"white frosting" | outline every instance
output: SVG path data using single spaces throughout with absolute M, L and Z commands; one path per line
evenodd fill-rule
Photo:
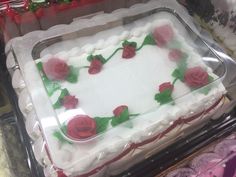
M 34 140 L 38 139 L 41 135 L 42 136 L 39 126 L 39 123 L 38 123 L 36 114 L 34 110 L 33 110 L 27 115 L 25 123 L 26 130 L 29 136 Z
M 26 86 L 22 76 L 21 73 L 22 72 L 18 69 L 16 70 L 15 70 L 12 76 L 12 85 L 15 90 L 19 95 L 20 93 L 25 87 Z
M 7 68 L 10 69 L 14 68 L 16 65 L 16 63 L 13 55 L 11 51 L 7 56 L 6 63 Z
M 47 166 L 51 164 L 50 160 L 47 154 L 46 147 L 46 145 L 42 137 L 40 137 L 33 143 L 32 147 L 35 157 L 35 158 L 41 166 Z
M 80 174 L 87 172 L 117 156 L 119 154 L 132 143 L 139 143 L 161 132 L 171 125 L 174 121 L 180 117 L 187 118 L 211 106 L 215 101 L 221 97 L 225 90 L 222 84 L 214 84 L 208 95 L 204 95 L 198 91 L 192 92 L 184 83 L 177 81 L 173 92 L 173 96 L 175 100 L 175 106 L 169 104 L 159 107 L 157 102 L 154 100 L 154 96 L 158 91 L 158 86 L 164 82 L 173 81 L 171 74 L 176 67 L 176 63 L 168 60 L 168 50 L 164 48 L 159 48 L 156 46 L 147 45 L 137 52 L 135 58 L 128 60 L 121 59 L 122 51 L 119 51 L 109 62 L 104 65 L 102 70 L 99 74 L 93 75 L 89 75 L 87 69 L 81 69 L 78 83 L 72 84 L 65 82 L 61 82 L 62 88 L 67 88 L 71 94 L 79 98 L 81 107 L 77 109 L 66 111 L 63 109 L 56 110 L 61 123 L 66 121 L 77 114 L 86 114 L 92 117 L 99 116 L 111 116 L 113 109 L 120 105 L 125 104 L 129 106 L 130 113 L 141 113 L 141 115 L 131 120 L 133 128 L 128 128 L 125 124 L 111 129 L 105 133 L 86 143 L 62 144 L 57 141 L 52 135 L 57 127 L 50 125 L 44 131 L 46 136 L 51 158 L 56 166 L 64 170 L 68 174 Z M 71 50 L 67 52 L 60 52 L 60 55 L 67 56 L 66 60 L 69 64 L 77 67 L 82 66 L 88 66 L 89 62 L 85 59 L 92 51 L 95 54 L 101 54 L 106 58 L 117 48 L 122 45 L 117 40 L 126 39 L 130 41 L 136 41 L 138 46 L 140 46 L 145 36 L 156 26 L 168 23 L 172 26 L 175 32 L 176 38 L 179 42 L 181 49 L 188 53 L 188 67 L 200 66 L 206 69 L 212 77 L 218 78 L 212 72 L 202 61 L 200 55 L 196 53 L 194 49 L 189 46 L 187 41 L 178 34 L 183 32 L 177 31 L 174 24 L 169 21 L 158 21 L 151 23 L 147 23 L 144 27 L 134 28 L 130 33 L 124 32 L 119 36 L 114 36 L 106 40 L 100 40 L 96 43 L 92 44 L 87 44 L 81 48 L 83 52 L 79 54 L 80 49 L 75 47 Z M 56 100 L 59 93 L 57 92 L 50 98 L 53 104 Z M 50 57 L 46 56 L 41 59 L 42 62 L 47 61 Z M 104 48 L 101 46 L 109 46 Z
M 34 154 L 36 159 L 39 163 L 39 164 L 43 166 L 43 162 L 42 158 L 43 160 L 42 152 L 44 151 L 44 146 L 45 142 L 44 144 L 42 137 L 41 137 L 37 139 L 34 143 L 32 147 L 33 147 Z M 47 155 L 45 154 L 43 154 L 43 155 Z
M 24 89 L 23 89 L 19 96 L 18 102 L 19 106 L 20 109 L 24 116 L 25 117 L 27 117 L 27 115 L 33 108 L 32 102 L 31 102 L 29 94 L 26 88 Z

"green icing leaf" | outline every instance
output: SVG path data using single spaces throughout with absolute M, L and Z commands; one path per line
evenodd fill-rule
M 61 2 L 66 3 L 70 3 L 72 1 L 70 0 L 64 0 Z
M 44 6 L 45 6 L 45 1 L 41 2 L 33 2 L 31 1 L 29 5 L 29 10 L 33 12 L 34 12 L 40 8 Z
M 78 80 L 79 69 L 73 66 L 70 66 L 70 72 L 67 78 L 65 79 L 69 82 L 72 83 L 76 83 Z
M 184 54 L 185 57 L 181 59 L 178 63 L 179 64 L 177 64 L 179 69 L 184 71 L 185 72 L 187 68 L 187 55 L 185 56 Z
M 208 78 L 209 83 L 213 82 L 214 80 L 214 78 L 213 77 L 209 75 Z
M 32 3 L 34 2 L 30 3 L 29 8 L 30 11 L 35 12 L 39 7 L 38 3 Z
M 183 58 L 178 64 L 178 68 L 173 71 L 172 76 L 176 78 L 182 80 L 180 81 L 184 81 L 184 78 L 185 72 L 187 68 L 187 61 L 186 63 L 187 59 L 185 58 Z
M 65 139 L 61 133 L 60 131 L 54 131 L 53 136 L 56 138 L 63 144 L 65 143 L 72 144 L 72 143 Z M 67 128 L 66 125 L 62 125 L 61 129 L 63 133 L 66 133 L 67 132 Z
M 57 138 L 59 141 L 64 143 L 65 141 L 64 137 L 63 137 L 59 131 L 55 131 L 53 134 L 53 136 Z
M 101 55 L 96 55 L 95 58 L 99 59 L 103 64 L 106 63 L 106 59 Z
M 101 55 L 96 55 L 92 56 L 94 55 L 89 55 L 87 58 L 88 61 L 91 62 L 92 62 L 92 60 L 97 59 L 100 60 L 104 65 L 106 63 L 106 59 Z
M 211 87 L 209 86 L 205 86 L 207 87 L 201 88 L 200 87 L 199 92 L 205 94 L 203 95 L 207 95 L 211 89 Z
M 94 118 L 96 122 L 96 130 L 97 134 L 104 132 L 105 132 L 108 126 L 108 124 L 111 119 L 110 117 L 105 117 L 107 118 L 103 117 L 96 117 Z
M 129 120 L 129 112 L 127 107 L 121 114 L 121 115 L 117 117 L 113 117 L 111 123 L 111 124 L 113 127 L 118 125 L 124 122 Z
M 53 108 L 56 109 L 57 109 L 61 108 L 62 104 L 61 106 L 61 101 L 65 96 L 69 95 L 69 91 L 66 89 L 62 89 L 61 92 L 60 96 L 59 96 L 57 101 L 53 104 Z
M 156 45 L 156 43 L 152 35 L 153 34 L 148 34 L 145 38 L 143 42 L 142 46 L 145 45 Z
M 53 105 L 54 110 L 55 109 L 58 109 L 62 107 L 61 102 L 62 101 L 57 100 Z
M 43 66 L 42 62 L 38 62 L 37 65 L 37 67 L 39 71 L 43 71 Z
M 137 47 L 137 43 L 135 42 L 130 42 L 126 40 L 124 40 L 124 42 L 122 44 L 123 47 L 127 46 L 131 46 L 135 48 Z
M 69 95 L 69 91 L 65 88 L 66 89 L 62 89 L 61 94 L 59 97 L 59 98 L 63 98 L 68 95 Z
M 90 63 L 94 58 L 94 56 L 93 55 L 89 55 L 87 58 L 87 59 Z
M 53 93 L 61 88 L 61 87 L 57 82 L 49 80 L 46 76 L 43 76 L 42 79 L 46 89 L 49 96 L 52 96 Z
M 207 95 L 210 91 L 211 89 L 211 85 L 207 85 L 209 86 L 206 86 L 202 88 L 199 89 L 199 92 L 205 94 L 203 95 Z M 209 83 L 213 82 L 214 80 L 214 78 L 213 77 L 209 75 L 208 78 Z
M 157 93 L 155 96 L 155 100 L 158 102 L 162 105 L 170 102 L 173 101 L 172 95 L 171 97 L 172 91 L 170 89 L 166 89 L 166 90 L 160 93 Z
M 61 128 L 62 131 L 65 135 L 67 131 L 67 127 L 65 123 L 63 123 L 63 126 L 62 124 Z
M 179 69 L 175 69 L 172 74 L 172 76 L 181 80 L 182 82 L 184 79 L 184 72 Z
M 137 51 L 141 49 L 146 45 L 156 45 L 156 42 L 152 34 L 148 34 L 145 38 L 142 44 L 138 49 L 137 47 Z

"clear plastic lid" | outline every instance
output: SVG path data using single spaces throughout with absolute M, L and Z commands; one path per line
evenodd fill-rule
M 191 125 L 191 121 L 203 116 L 217 106 L 225 92 L 221 81 L 226 73 L 226 68 L 214 49 L 208 46 L 206 42 L 195 33 L 175 11 L 167 8 L 156 8 L 156 1 L 150 3 L 134 6 L 129 9 L 118 10 L 109 15 L 100 15 L 88 20 L 80 20 L 62 27 L 56 27 L 44 32 L 33 32 L 12 42 L 13 50 L 19 64 L 36 113 L 51 161 L 57 168 L 65 170 L 67 174 L 82 174 L 94 169 L 99 169 L 105 164 L 115 161 L 118 155 L 124 156 L 140 146 L 146 145 L 159 139 L 172 130 L 177 130 L 185 124 Z M 178 131 L 173 131 L 176 137 Z

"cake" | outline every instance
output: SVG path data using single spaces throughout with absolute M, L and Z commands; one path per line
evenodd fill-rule
M 67 175 L 82 174 L 85 169 L 93 170 L 99 164 L 105 164 L 114 159 L 126 149 L 134 149 L 149 143 L 159 138 L 155 136 L 172 126 L 171 130 L 183 123 L 192 114 L 201 113 L 204 108 L 208 109 L 222 98 L 224 87 L 220 84 L 209 85 L 218 78 L 207 65 L 205 65 L 200 56 L 186 41 L 179 33 L 171 21 L 159 19 L 147 23 L 142 27 L 138 27 L 109 38 L 98 42 L 94 45 L 90 44 L 85 45 L 83 53 L 72 52 L 77 48 L 51 56 L 46 56 L 36 60 L 37 66 L 54 109 L 58 116 L 59 124 L 52 124 L 44 130 L 47 141 L 51 143 L 47 145 L 51 158 L 57 168 L 62 169 L 66 166 L 70 166 L 72 161 L 77 163 L 63 171 Z M 202 104 L 207 101 L 207 105 Z
M 222 105 L 224 95 L 226 91 L 221 81 L 224 73 L 215 72 L 216 68 L 208 66 L 203 60 L 207 60 L 217 62 L 217 68 L 225 69 L 223 64 L 213 52 L 203 44 L 204 51 L 193 42 L 198 37 L 193 33 L 189 34 L 185 27 L 174 15 L 164 11 L 134 21 L 128 24 L 118 19 L 150 10 L 156 6 L 157 0 L 147 5 L 137 6 L 127 10 L 114 12 L 116 14 L 95 17 L 86 21 L 86 27 L 91 27 L 86 31 L 82 29 L 80 21 L 62 29 L 36 34 L 32 33 L 25 37 L 11 42 L 21 70 L 15 74 L 22 73 L 26 88 L 22 89 L 23 84 L 15 83 L 15 88 L 19 92 L 19 105 L 26 119 L 26 129 L 34 141 L 33 148 L 36 158 L 44 168 L 46 176 L 104 176 L 118 173 L 131 165 L 140 161 L 174 141 L 185 131 L 204 121 Z M 87 36 L 82 36 L 60 43 L 56 43 L 44 49 L 41 56 L 33 60 L 32 55 L 35 44 L 56 35 L 67 38 L 66 32 L 80 35 L 81 28 L 84 33 L 88 32 Z M 24 46 L 30 47 L 29 51 L 22 52 Z M 59 52 L 44 54 L 46 51 L 53 51 Z M 97 31 L 91 35 L 90 29 Z M 100 20 L 101 24 L 94 25 Z M 36 41 L 36 36 L 41 36 Z M 208 54 L 204 53 L 206 48 Z
M 172 176 L 179 177 L 211 177 L 235 177 L 236 175 L 236 165 L 235 167 L 236 161 L 236 142 L 235 135 L 232 136 L 227 138 L 226 138 L 213 147 L 210 151 L 203 153 L 194 158 L 190 164 L 189 167 L 177 169 L 167 175 L 167 177 L 174 177 Z

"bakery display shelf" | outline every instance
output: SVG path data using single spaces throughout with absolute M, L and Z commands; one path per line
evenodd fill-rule
M 0 119 L 3 119 L 8 117 L 11 116 L 11 107 L 8 99 L 6 95 L 5 90 L 4 91 L 2 84 L 1 86 L 1 81 L 0 84 Z
M 0 68 L 0 120 L 8 117 L 11 116 L 11 108 L 8 97 L 6 95 L 6 91 L 2 82 L 2 78 L 1 77 L 2 77 L 1 66 Z M 2 58 L 0 54 L 0 61 L 4 59 Z M 0 63 L 0 66 L 2 65 L 1 61 Z M 5 48 L 1 48 L 1 47 L 0 45 L 1 50 Z
M 1 142 L 3 150 L 2 152 L 1 150 L 1 167 L 2 169 L 0 171 L 1 177 L 19 177 L 17 176 L 24 177 L 31 177 L 31 176 L 28 165 L 26 153 L 24 150 L 24 145 L 21 141 L 19 135 L 19 133 L 14 117 L 7 117 L 9 118 L 0 121 Z M 5 156 L 5 159 L 2 158 Z
M 7 151 L 7 145 L 5 139 L 3 135 L 3 126 L 4 126 L 2 122 L 3 122 L 1 119 L 0 124 L 0 155 L 1 153 L 0 158 L 0 176 L 3 177 L 1 176 L 8 177 L 13 177 L 13 173 L 11 172 L 13 172 L 11 168 L 12 168 L 12 165 L 11 165 Z
M 5 131 L 4 131 L 6 138 L 10 138 L 7 140 L 6 145 L 12 147 L 10 148 L 9 149 L 10 153 L 13 152 L 17 153 L 19 150 L 19 155 L 14 158 L 14 154 L 10 160 L 15 164 L 15 167 L 20 166 L 21 170 L 21 177 L 42 177 L 44 176 L 42 168 L 38 164 L 34 156 L 34 154 L 32 150 L 32 141 L 26 131 L 24 122 L 24 118 L 18 106 L 18 99 L 14 90 L 11 83 L 11 78 L 8 72 L 4 70 L 3 71 L 4 75 L 3 80 L 4 87 L 6 88 L 7 94 L 12 108 L 12 112 L 8 113 L 10 114 L 6 116 L 2 120 L 7 127 L 10 131 L 9 132 Z M 17 172 L 20 172 L 15 169 L 14 168 L 17 177 L 18 176 Z M 11 140 L 10 137 L 11 137 L 13 138 Z
M 236 131 L 236 107 L 234 107 L 232 111 L 226 114 L 222 115 L 219 119 L 215 120 L 211 120 L 203 127 L 195 131 L 186 137 L 184 137 L 179 140 L 165 149 L 142 162 L 133 166 L 133 167 L 114 177 L 144 177 L 142 176 L 149 177 L 163 177 L 168 173 L 165 171 L 169 171 L 169 168 L 173 170 L 175 165 L 196 152 L 201 149 L 207 146 L 213 142 L 228 136 L 232 133 Z

